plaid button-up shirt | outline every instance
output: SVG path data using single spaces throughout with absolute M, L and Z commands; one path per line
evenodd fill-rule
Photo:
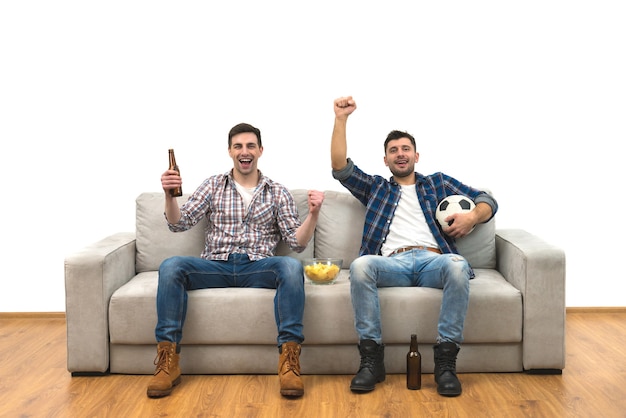
M 333 176 L 357 198 L 366 208 L 366 214 L 360 251 L 360 255 L 380 255 L 383 244 L 388 234 L 395 210 L 400 199 L 401 189 L 397 182 L 392 177 L 388 180 L 380 176 L 369 175 L 360 170 L 349 158 L 348 165 L 340 171 L 333 171 Z M 492 218 L 498 209 L 497 202 L 488 194 L 466 185 L 443 173 L 437 173 L 425 176 L 415 172 L 416 181 L 415 185 L 418 199 L 428 225 L 443 253 L 458 253 L 454 239 L 442 233 L 435 218 L 435 213 L 439 202 L 447 196 L 457 194 L 468 196 L 476 203 L 483 202 L 488 203 L 492 209 Z
M 290 192 L 282 185 L 260 174 L 260 181 L 255 189 L 248 211 L 245 209 L 243 200 L 236 188 L 231 169 L 228 173 L 212 176 L 204 181 L 181 207 L 181 218 L 177 224 L 168 223 L 169 229 L 174 232 L 187 231 L 206 216 L 208 220 L 204 250 L 200 256 L 205 259 L 227 260 L 230 253 L 247 253 L 251 261 L 274 255 L 278 242 L 282 238 L 291 249 L 298 252 L 304 251 L 305 247 L 299 246 L 296 237 L 296 230 L 301 224 L 296 205 Z

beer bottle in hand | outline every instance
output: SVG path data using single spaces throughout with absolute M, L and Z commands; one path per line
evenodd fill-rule
M 172 170 L 177 171 L 180 176 L 180 171 L 176 162 L 174 151 L 173 149 L 169 149 L 169 169 Z M 183 192 L 182 191 L 182 187 L 177 187 L 169 190 L 169 194 L 173 197 L 177 197 L 182 196 Z

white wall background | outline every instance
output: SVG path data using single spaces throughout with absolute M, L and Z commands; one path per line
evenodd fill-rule
M 63 267 L 64 256 L 114 232 L 134 230 L 134 199 L 141 191 L 160 191 L 160 175 L 167 167 L 167 147 L 175 148 L 186 191 L 192 191 L 205 177 L 231 168 L 225 136 L 232 125 L 245 120 L 262 129 L 265 152 L 259 164 L 264 173 L 290 187 L 343 190 L 331 177 L 328 148 L 333 121 L 332 101 L 338 96 L 353 95 L 359 107 L 349 121 L 349 155 L 368 172 L 389 175 L 382 162 L 384 137 L 392 129 L 408 130 L 416 136 L 421 157 L 417 169 L 424 174 L 442 170 L 472 185 L 489 187 L 499 199 L 498 228 L 524 228 L 565 249 L 567 257 L 567 306 L 625 306 L 625 296 L 618 290 L 626 275 L 619 265 L 626 230 L 622 218 L 624 163 L 622 146 L 626 137 L 626 5 L 621 1 L 457 1 L 435 2 L 397 1 L 230 1 L 226 2 L 102 1 L 30 1 L 0 2 L 0 129 L 3 182 L 0 209 L 2 229 L 0 312 L 65 311 Z

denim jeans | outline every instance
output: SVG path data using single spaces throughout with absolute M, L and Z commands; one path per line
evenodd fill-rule
M 471 269 L 468 262 L 460 255 L 450 254 L 440 255 L 430 251 L 417 249 L 396 254 L 390 257 L 371 255 L 362 256 L 354 260 L 350 267 L 351 297 L 355 318 L 355 327 L 359 340 L 370 339 L 382 344 L 381 318 L 378 288 L 418 286 L 443 289 L 443 297 L 439 317 L 437 342 L 453 342 L 459 344 L 463 341 L 463 329 L 469 301 L 469 284 Z
M 277 256 L 251 261 L 246 254 L 231 254 L 227 261 L 214 261 L 196 257 L 180 256 L 171 257 L 163 261 L 159 269 L 159 276 L 157 296 L 157 312 L 158 320 L 155 332 L 157 342 L 166 341 L 180 343 L 186 315 L 188 298 L 187 291 L 208 288 L 243 287 L 277 289 L 273 304 L 278 332 L 277 341 L 279 347 L 286 342 L 295 342 L 302 343 L 303 338 L 304 284 L 302 263 L 294 258 Z

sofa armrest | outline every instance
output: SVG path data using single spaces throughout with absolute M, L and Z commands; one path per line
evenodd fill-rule
M 66 257 L 65 262 L 66 317 L 67 325 L 67 368 L 73 375 L 106 373 L 109 367 L 109 341 L 108 308 L 111 295 L 121 286 L 132 278 L 135 274 L 136 245 L 134 233 L 119 233 L 108 237 Z
M 565 364 L 565 252 L 564 251 L 521 229 L 496 230 L 496 247 L 497 269 L 511 284 L 521 291 L 523 300 L 523 369 L 529 372 L 560 373 Z

